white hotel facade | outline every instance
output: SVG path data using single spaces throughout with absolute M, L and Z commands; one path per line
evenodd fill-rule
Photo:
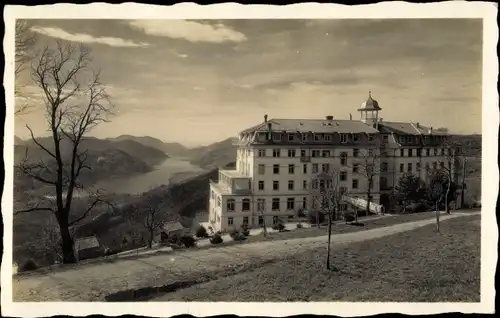
M 371 190 L 372 202 L 384 205 L 402 175 L 409 172 L 418 176 L 425 181 L 429 170 L 438 168 L 439 164 L 445 161 L 446 150 L 443 145 L 447 135 L 416 123 L 385 122 L 379 116 L 380 108 L 378 102 L 372 98 L 371 94 L 358 110 L 361 120 L 338 120 L 329 115 L 324 119 L 269 119 L 265 115 L 264 122 L 239 133 L 238 147 L 235 170 L 219 170 L 219 182 L 210 182 L 209 215 L 209 222 L 216 231 L 227 231 L 245 224 L 252 228 L 265 223 L 267 227 L 281 220 L 294 218 L 300 210 L 315 211 L 316 205 L 311 189 L 317 187 L 315 177 L 320 172 L 330 173 L 336 171 L 340 191 L 352 198 L 366 198 L 368 186 L 368 178 L 362 174 L 367 158 L 376 164 Z M 373 157 L 367 156 L 372 152 L 378 154 Z M 459 178 L 454 171 L 454 179 Z

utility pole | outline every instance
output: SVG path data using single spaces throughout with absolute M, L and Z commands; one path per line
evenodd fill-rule
M 463 208 L 464 204 L 464 194 L 465 182 L 466 168 L 467 158 L 465 157 L 463 157 L 463 173 L 462 177 L 461 192 L 461 208 Z

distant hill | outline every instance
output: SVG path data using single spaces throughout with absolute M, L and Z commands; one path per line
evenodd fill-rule
M 80 151 L 87 150 L 87 163 L 91 168 L 90 170 L 86 169 L 82 171 L 80 181 L 87 185 L 91 185 L 100 180 L 114 177 L 145 173 L 153 170 L 153 166 L 160 163 L 169 157 L 158 149 L 148 147 L 131 140 L 117 141 L 103 140 L 91 137 L 83 139 L 80 147 Z M 14 161 L 16 165 L 27 156 L 28 162 L 40 162 L 41 159 L 50 170 L 43 172 L 51 178 L 56 168 L 55 159 L 37 146 L 34 141 L 30 140 L 14 147 Z M 16 169 L 15 174 L 14 186 L 17 194 L 21 194 L 23 191 L 36 190 L 43 190 L 41 184 L 36 182 Z M 71 146 L 70 141 L 64 140 L 61 144 L 61 149 L 65 161 L 70 162 Z M 52 140 L 48 137 L 38 138 L 37 141 L 49 150 L 53 151 L 53 147 Z
M 460 145 L 462 150 L 466 156 L 473 157 L 482 157 L 482 135 L 476 134 L 471 135 L 453 135 L 451 140 L 456 143 Z
M 156 138 L 148 136 L 138 136 L 126 135 L 122 135 L 115 138 L 109 138 L 109 140 L 118 141 L 122 141 L 131 140 L 151 148 L 157 149 L 165 153 L 171 157 L 183 157 L 187 154 L 188 148 L 179 143 L 170 143 L 164 142 Z
M 203 168 L 213 168 L 223 166 L 227 164 L 236 160 L 236 154 L 237 148 L 234 144 L 237 140 L 237 138 L 228 138 L 228 139 L 206 146 L 201 147 L 193 148 L 188 151 L 188 155 L 191 159 L 190 162 Z

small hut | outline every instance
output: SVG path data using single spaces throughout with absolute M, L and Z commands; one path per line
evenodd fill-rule
M 79 238 L 75 240 L 74 245 L 74 250 L 76 258 L 80 261 L 86 259 L 99 257 L 103 255 L 103 249 L 100 244 L 96 236 L 91 236 L 89 237 Z

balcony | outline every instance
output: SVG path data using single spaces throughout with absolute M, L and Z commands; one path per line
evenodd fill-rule
M 302 163 L 306 163 L 311 161 L 311 157 L 309 156 L 301 156 L 300 158 L 300 162 Z

